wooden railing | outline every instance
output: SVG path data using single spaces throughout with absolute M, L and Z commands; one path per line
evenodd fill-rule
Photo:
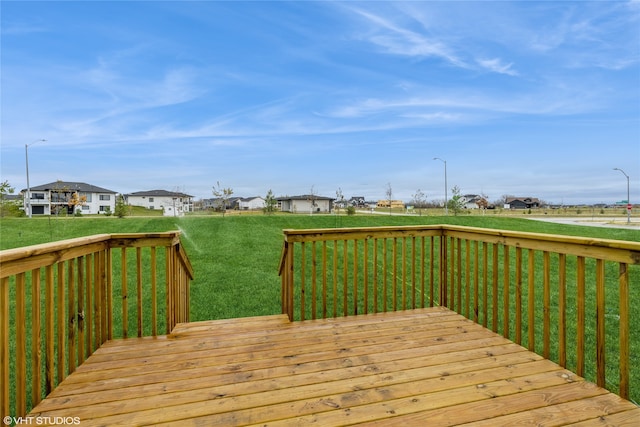
M 617 390 L 622 397 L 630 399 L 630 354 L 640 355 L 640 332 L 637 326 L 630 332 L 630 319 L 640 319 L 640 303 L 630 308 L 630 286 L 635 297 L 640 296 L 640 243 L 443 225 L 426 226 L 299 230 L 284 230 L 284 244 L 280 267 L 282 282 L 282 311 L 292 320 L 301 320 L 391 311 L 438 305 L 445 306 L 566 367 L 606 388 Z M 633 391 L 636 399 L 640 393 L 639 385 Z
M 8 250 L 0 251 L 0 417 L 22 417 L 105 342 L 114 338 L 153 336 L 170 332 L 177 323 L 189 321 L 189 285 L 194 272 L 179 239 L 179 232 L 135 234 L 104 234 Z

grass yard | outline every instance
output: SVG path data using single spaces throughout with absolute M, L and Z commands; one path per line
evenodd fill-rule
M 192 284 L 191 317 L 194 321 L 201 320 L 275 314 L 280 312 L 280 279 L 277 272 L 283 242 L 282 229 L 358 227 L 397 225 L 439 224 L 443 223 L 499 229 L 636 241 L 640 241 L 640 230 L 634 230 L 564 225 L 514 218 L 467 216 L 454 217 L 361 215 L 349 216 L 320 215 L 315 216 L 282 214 L 270 216 L 261 215 L 233 216 L 189 216 L 181 218 L 165 217 L 129 217 L 121 219 L 113 217 L 21 218 L 0 219 L 0 250 L 101 233 L 150 232 L 181 230 L 183 243 L 194 267 L 196 277 Z

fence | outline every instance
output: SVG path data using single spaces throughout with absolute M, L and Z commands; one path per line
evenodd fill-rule
M 606 388 L 617 390 L 622 397 L 630 399 L 630 351 L 636 358 L 640 353 L 640 332 L 637 327 L 630 331 L 630 318 L 640 319 L 640 306 L 630 307 L 630 292 L 640 301 L 640 243 L 443 225 L 439 226 L 386 227 L 341 229 L 285 230 L 280 272 L 282 279 L 282 310 L 292 321 L 400 310 L 437 305 L 445 306 L 566 367 Z M 635 384 L 640 383 L 640 374 L 635 372 Z M 631 390 L 636 398 L 640 389 Z
M 179 232 L 135 234 L 104 234 L 9 250 L 0 251 L 0 416 L 23 416 L 106 341 L 115 338 L 151 336 L 170 332 L 177 323 L 189 321 L 189 285 L 193 275 L 193 269 L 180 243 Z

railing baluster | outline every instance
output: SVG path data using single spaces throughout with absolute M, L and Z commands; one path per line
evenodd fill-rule
M 406 247 L 407 242 L 404 236 L 401 240 L 401 261 L 402 265 L 401 270 L 401 289 L 402 309 L 406 311 L 407 305 L 407 298 L 408 300 L 407 291 L 407 273 L 406 268 L 407 266 Z
M 474 276 L 473 281 L 474 285 L 473 296 L 473 304 L 474 322 L 478 323 L 479 317 L 479 243 L 476 239 L 474 242 Z
M 343 316 L 348 316 L 348 256 L 348 240 L 344 239 L 343 241 L 343 263 L 342 267 L 343 281 Z
M 493 332 L 498 332 L 498 299 L 499 301 L 498 292 L 498 283 L 499 271 L 498 267 L 499 263 L 498 258 L 499 251 L 498 244 L 494 243 L 492 252 L 492 269 L 493 273 L 492 286 L 492 328 Z
M 397 276 L 397 237 L 393 237 L 392 258 L 392 303 L 393 311 L 397 311 Z
M 45 350 L 46 394 L 48 394 L 54 389 L 56 384 L 55 367 L 55 348 L 54 344 L 55 306 L 54 295 L 55 291 L 54 284 L 54 269 L 52 265 L 47 265 L 45 268 L 45 332 L 46 339 L 45 344 Z
M 535 330 L 536 332 L 535 323 L 535 254 L 533 249 L 529 249 L 528 254 L 528 326 L 528 349 L 531 351 L 535 351 Z
M 369 310 L 369 239 L 365 238 L 363 242 L 364 247 L 363 258 L 363 284 L 364 292 L 363 299 L 364 301 L 363 314 L 368 314 Z
M 12 415 L 10 409 L 10 376 L 9 374 L 10 370 L 9 347 L 10 340 L 9 327 L 10 320 L 9 303 L 9 292 L 10 282 L 9 277 L 3 277 L 0 281 L 0 416 L 3 418 Z
M 66 347 L 64 338 L 66 334 L 65 327 L 66 324 L 64 303 L 67 296 L 65 292 L 64 279 L 64 262 L 57 263 L 57 288 L 56 293 L 57 301 L 57 307 L 55 323 L 57 326 L 57 383 L 59 383 L 66 377 L 65 362 Z
M 333 258 L 332 262 L 333 268 L 333 317 L 336 318 L 338 310 L 337 311 L 338 301 L 338 241 L 334 239 L 333 244 Z
M 509 322 L 510 316 L 510 247 L 504 244 L 503 249 L 503 336 L 508 339 L 510 335 L 510 324 Z
M 301 258 L 300 283 L 300 320 L 305 321 L 305 315 L 306 289 L 305 285 L 306 281 L 306 249 L 305 242 L 301 242 Z
M 25 309 L 26 289 L 26 282 L 25 273 L 19 273 L 16 277 L 16 306 L 15 310 L 16 314 L 16 359 L 15 368 L 17 396 L 16 403 L 16 412 L 21 414 L 26 412 L 26 394 L 27 387 L 26 377 L 27 379 L 26 366 L 27 351 L 26 342 L 26 313 Z
M 85 296 L 85 276 L 86 270 L 84 257 L 80 256 L 78 259 L 77 281 L 78 289 L 76 310 L 74 316 L 77 322 L 77 363 L 79 367 L 85 361 L 85 316 L 84 312 Z
M 327 240 L 323 241 L 322 250 L 322 287 L 323 291 L 322 300 L 322 318 L 327 318 Z
M 483 242 L 482 248 L 483 258 L 482 256 L 483 270 L 483 323 L 482 323 L 485 328 L 488 326 L 488 291 L 489 287 L 488 272 L 488 242 Z
M 374 304 L 373 302 L 374 309 L 374 313 L 378 313 L 379 309 L 378 298 L 378 239 L 374 237 L 373 242 L 373 291 L 374 297 L 373 295 Z
M 559 280 L 558 287 L 559 285 L 558 298 L 559 315 L 558 326 L 558 338 L 559 366 L 566 367 L 566 254 L 559 254 Z
M 85 351 L 83 355 L 83 362 L 93 351 L 93 305 L 93 298 L 96 296 L 93 294 L 94 286 L 94 276 L 93 269 L 94 271 L 95 253 L 86 255 L 86 276 L 85 274 L 86 282 L 86 298 L 84 312 L 84 323 L 86 330 L 85 334 L 86 338 Z
M 470 247 L 471 243 L 469 240 L 465 239 L 465 299 L 464 297 L 465 304 L 465 315 L 468 319 L 471 317 L 470 313 L 471 297 L 471 251 Z
M 311 313 L 312 311 L 312 319 L 316 320 L 317 306 L 317 261 L 316 246 L 316 242 L 314 241 L 311 246 L 312 256 L 312 271 L 311 275 L 312 285 L 312 296 L 311 300 L 312 306 Z
M 128 335 L 128 279 L 127 256 L 127 248 L 123 247 L 121 250 L 121 288 L 122 310 L 122 337 L 127 339 Z
M 605 338 L 606 336 L 605 325 L 605 262 L 601 259 L 597 259 L 596 262 L 596 367 L 597 365 L 596 372 L 597 385 L 604 388 L 606 385 L 605 372 Z
M 359 314 L 358 311 L 358 240 L 353 240 L 353 315 Z
M 387 254 L 387 243 L 388 239 L 384 237 L 383 242 L 383 312 L 387 311 L 388 288 L 387 283 L 388 279 L 387 268 L 388 263 Z
M 41 398 L 41 390 L 40 386 L 41 382 L 41 350 L 42 336 L 41 332 L 42 328 L 40 307 L 41 303 L 41 273 L 40 268 L 32 270 L 31 281 L 32 286 L 31 295 L 31 311 L 32 323 L 31 327 L 32 331 L 31 340 L 31 371 L 32 381 L 31 385 L 32 395 L 32 402 L 34 405 L 40 402 Z
M 67 299 L 68 303 L 67 314 L 67 319 L 64 319 L 68 322 L 67 329 L 67 339 L 68 343 L 67 364 L 68 366 L 67 375 L 73 373 L 76 367 L 76 321 L 77 317 L 75 313 L 76 304 L 75 301 L 76 296 L 75 281 L 75 260 L 72 259 L 67 262 L 68 285 L 68 293 Z
M 150 250 L 151 278 L 151 308 L 152 336 L 158 336 L 157 319 L 157 303 L 158 305 L 157 296 L 157 258 L 156 247 L 152 246 Z
M 137 318 L 137 336 L 142 338 L 143 334 L 143 313 L 142 282 L 143 282 L 142 275 L 142 248 L 138 247 L 136 249 L 136 288 L 137 294 L 136 298 Z
M 515 248 L 516 262 L 516 269 L 515 273 L 516 277 L 515 290 L 515 338 L 514 342 L 521 345 L 522 341 L 522 268 L 522 250 L 519 246 Z
M 585 257 L 577 257 L 577 335 L 577 360 L 576 373 L 580 376 L 584 376 L 585 356 L 585 287 Z
M 629 317 L 629 305 L 630 301 L 629 292 L 629 272 L 627 263 L 619 263 L 619 336 L 620 334 L 619 353 L 620 377 L 619 394 L 622 398 L 629 399 L 629 390 L 630 384 L 629 380 L 630 374 L 630 367 L 629 363 L 630 351 L 629 334 L 630 336 Z
M 543 255 L 543 357 L 550 358 L 550 292 L 551 272 L 550 263 L 550 253 L 544 250 Z

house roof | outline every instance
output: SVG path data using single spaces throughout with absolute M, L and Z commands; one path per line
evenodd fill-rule
M 526 197 L 507 197 L 505 201 L 508 204 L 519 201 L 523 203 L 540 203 L 539 199 L 538 198 Z
M 42 191 L 59 190 L 72 191 L 92 193 L 110 193 L 115 194 L 116 192 L 111 190 L 85 183 L 81 182 L 56 181 L 54 182 L 42 185 L 30 187 L 31 191 Z M 26 191 L 26 188 L 21 191 Z
M 151 190 L 147 191 L 142 191 L 126 194 L 126 196 L 153 197 L 177 197 L 189 198 L 194 197 L 184 193 L 167 191 L 165 190 Z
M 278 197 L 277 199 L 278 201 L 287 200 L 312 200 L 310 199 L 319 200 L 335 200 L 335 198 L 313 195 L 301 195 L 297 196 L 290 196 Z

